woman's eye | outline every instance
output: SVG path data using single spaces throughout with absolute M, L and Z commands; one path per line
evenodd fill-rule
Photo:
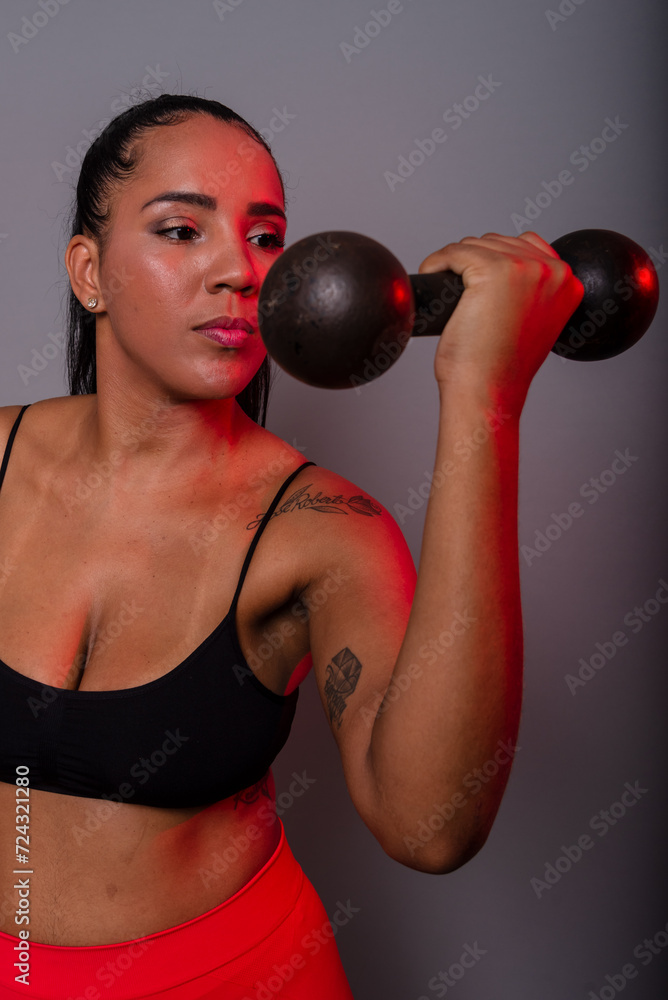
M 186 225 L 178 225 L 157 231 L 159 235 L 164 235 L 172 232 L 185 231 L 197 235 L 197 231 L 193 227 Z M 169 237 L 165 237 L 174 242 L 185 242 L 190 241 L 190 239 L 182 240 L 184 239 Z
M 269 231 L 263 233 L 257 234 L 250 239 L 261 239 L 267 241 L 264 245 L 260 245 L 262 249 L 274 249 L 283 248 L 285 245 L 285 240 L 280 237 L 280 235 L 274 232 Z
M 194 227 L 184 224 L 158 230 L 156 233 L 173 242 L 192 242 L 194 238 L 200 234 Z M 276 233 L 272 231 L 268 231 L 251 237 L 251 240 L 260 240 L 265 242 L 256 244 L 262 249 L 270 250 L 283 248 L 286 242 Z M 171 236 L 170 233 L 176 233 L 187 234 L 185 238 Z

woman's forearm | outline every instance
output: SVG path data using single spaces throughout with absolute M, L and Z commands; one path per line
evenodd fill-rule
M 397 842 L 393 855 L 405 864 L 422 870 L 449 871 L 464 863 L 483 845 L 499 807 L 513 758 L 521 708 L 523 651 L 517 524 L 519 416 L 506 411 L 492 392 L 439 383 L 441 405 L 432 490 L 428 500 L 415 594 L 405 636 L 391 680 L 394 700 L 383 700 L 373 726 L 369 755 L 381 810 Z

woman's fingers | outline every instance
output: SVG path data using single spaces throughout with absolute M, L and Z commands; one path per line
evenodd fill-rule
M 560 259 L 558 254 L 548 243 L 535 233 L 528 232 L 515 237 L 489 232 L 480 237 L 466 236 L 457 242 L 448 244 L 430 255 L 421 263 L 418 273 L 433 273 L 440 270 L 451 269 L 456 271 L 459 264 L 465 266 L 467 259 L 466 255 L 458 254 L 455 248 L 472 247 L 491 250 L 495 252 L 528 259 L 546 257 L 556 260 Z M 457 256 L 457 263 L 452 259 Z

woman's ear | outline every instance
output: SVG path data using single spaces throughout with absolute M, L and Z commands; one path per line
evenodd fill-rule
M 102 311 L 106 308 L 99 278 L 99 253 L 95 241 L 88 237 L 79 234 L 72 237 L 66 249 L 64 258 L 70 281 L 74 293 L 84 307 L 89 310 L 88 300 L 92 298 L 97 300 L 95 311 Z

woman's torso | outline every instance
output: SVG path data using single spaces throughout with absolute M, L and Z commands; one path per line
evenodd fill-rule
M 53 687 L 97 691 L 131 688 L 165 675 L 188 656 L 216 626 L 230 605 L 253 533 L 245 527 L 266 511 L 280 484 L 304 461 L 302 454 L 262 428 L 252 432 L 222 474 L 209 464 L 197 481 L 126 482 L 122 491 L 103 468 L 88 495 L 84 489 L 89 470 L 76 461 L 76 427 L 87 417 L 95 396 L 57 398 L 32 405 L 24 414 L 15 439 L 0 496 L 0 658 L 21 674 Z M 218 905 L 244 885 L 275 851 L 279 836 L 272 771 L 258 783 L 208 807 L 169 808 L 122 802 L 110 806 L 104 800 L 30 789 L 30 936 L 36 942 L 61 945 L 97 945 L 132 939 L 179 924 Z M 261 682 L 278 695 L 294 689 L 309 666 L 306 616 L 294 614 L 295 603 L 313 571 L 312 522 L 297 508 L 269 520 L 249 566 L 236 611 L 236 631 L 244 656 L 263 646 Z M 15 815 L 16 787 L 0 781 L 0 930 L 16 936 Z M 126 606 L 141 597 L 142 611 L 108 643 L 98 643 L 90 660 L 87 652 Z M 283 499 L 313 477 L 313 466 L 299 473 Z M 270 654 L 262 632 L 283 636 Z M 1 455 L 11 423 L 0 435 Z M 10 407 L 12 423 L 21 408 Z

